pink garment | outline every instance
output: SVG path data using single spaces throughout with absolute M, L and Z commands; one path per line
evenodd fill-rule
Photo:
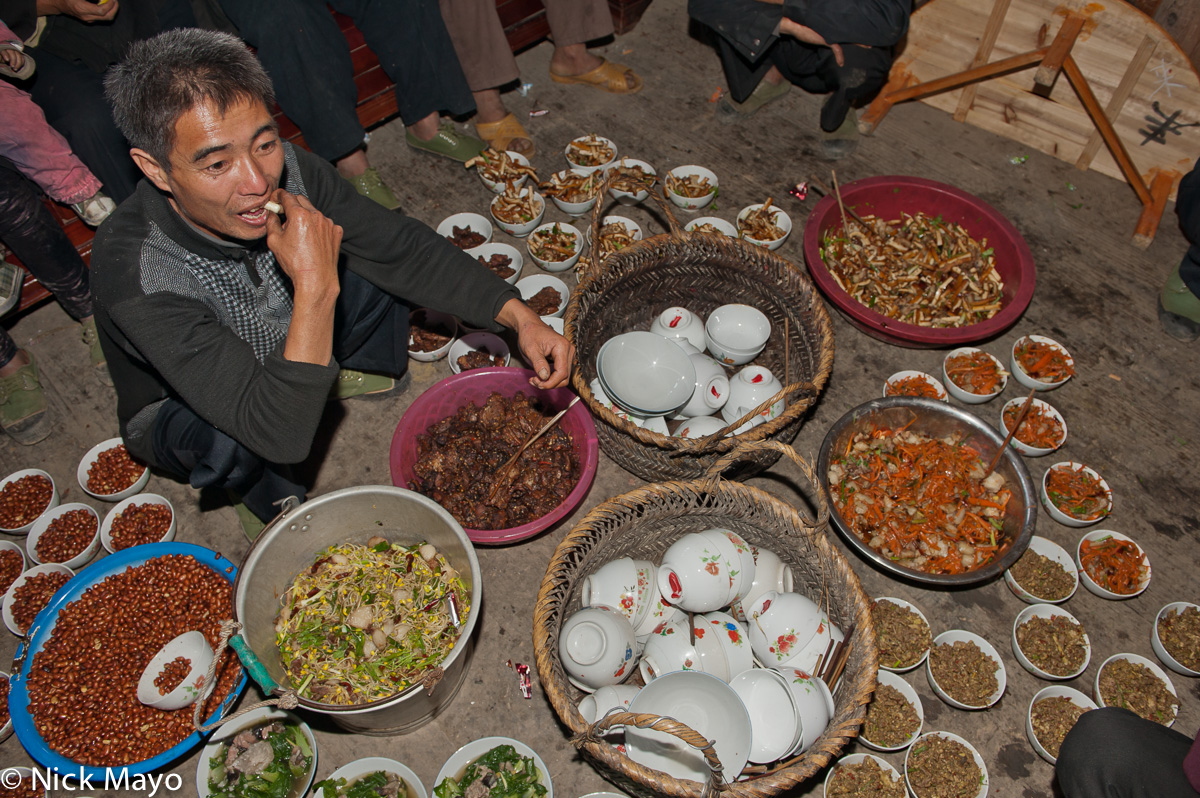
M 34 103 L 27 92 L 22 91 L 4 79 L 0 78 L 0 119 L 4 120 L 0 127 L 0 155 L 12 162 L 16 168 L 36 183 L 54 200 L 66 204 L 81 202 L 100 190 L 102 184 L 73 153 L 68 143 L 47 121 L 40 107 Z M 0 21 L 0 41 L 20 41 L 15 34 Z

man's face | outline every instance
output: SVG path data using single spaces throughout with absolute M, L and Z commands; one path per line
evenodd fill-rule
M 279 185 L 284 163 L 284 154 L 275 123 L 263 103 L 247 99 L 230 106 L 222 115 L 212 102 L 196 105 L 178 119 L 175 126 L 176 138 L 170 156 L 171 172 L 159 171 L 158 178 L 148 173 L 155 183 L 171 193 L 174 208 L 194 225 L 220 238 L 236 240 L 258 240 L 266 235 L 267 211 L 262 207 Z

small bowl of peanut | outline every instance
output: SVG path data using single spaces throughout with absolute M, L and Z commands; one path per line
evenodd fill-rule
M 46 472 L 39 469 L 30 468 L 17 471 L 0 481 L 0 532 L 22 535 L 27 534 L 35 521 L 45 513 L 58 505 L 59 498 L 53 478 Z
M 30 559 L 36 564 L 49 563 L 60 563 L 76 571 L 93 558 L 100 546 L 99 517 L 96 511 L 88 505 L 76 502 L 61 505 L 46 513 L 35 522 L 29 533 L 26 545 Z
M 121 437 L 115 437 L 97 444 L 84 455 L 77 468 L 77 481 L 87 494 L 102 501 L 117 502 L 139 493 L 148 483 L 150 472 L 146 465 L 135 460 L 129 454 Z
M 100 529 L 101 543 L 108 552 L 113 553 L 133 546 L 174 540 L 176 529 L 175 514 L 171 504 L 165 497 L 148 493 L 129 497 L 116 504 L 105 517 Z
M 31 567 L 19 576 L 6 593 L 0 603 L 0 614 L 8 630 L 19 637 L 28 633 L 37 617 L 51 602 L 55 594 L 67 584 L 75 575 L 73 570 L 61 564 L 48 563 Z

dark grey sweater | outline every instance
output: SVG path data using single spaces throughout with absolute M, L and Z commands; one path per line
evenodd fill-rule
M 289 361 L 281 356 L 292 309 L 291 284 L 263 240 L 250 247 L 219 243 L 188 225 L 150 182 L 145 180 L 97 232 L 92 260 L 92 287 L 97 325 L 117 393 L 120 428 L 132 455 L 154 464 L 150 433 L 161 401 L 174 396 L 215 427 L 272 463 L 297 463 L 307 456 L 339 366 L 333 362 L 325 366 Z M 285 144 L 285 170 L 280 185 L 291 193 L 306 195 L 316 208 L 344 228 L 340 265 L 410 303 L 453 313 L 474 326 L 500 329 L 493 319 L 517 291 L 421 222 L 386 210 L 360 195 L 326 161 Z

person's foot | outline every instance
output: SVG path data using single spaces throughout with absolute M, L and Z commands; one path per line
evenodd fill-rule
M 778 99 L 788 93 L 792 84 L 783 78 L 776 84 L 764 78 L 745 101 L 740 103 L 734 101 L 725 93 L 718 102 L 718 119 L 725 124 L 732 124 L 749 118 L 768 104 Z
M 21 350 L 14 359 L 27 359 L 26 363 L 20 365 L 9 375 L 0 377 L 0 427 L 17 442 L 24 445 L 32 445 L 48 437 L 51 432 L 51 425 L 47 413 L 47 404 L 35 361 L 31 353 Z
M 344 369 L 339 371 L 337 378 L 329 394 L 329 401 L 353 398 L 376 399 L 388 398 L 404 392 L 411 383 L 411 376 L 407 371 L 399 380 L 387 375 Z
M 1166 334 L 1175 339 L 1185 342 L 1192 342 L 1200 338 L 1200 299 L 1189 289 L 1180 276 L 1180 267 L 1177 265 L 1170 274 L 1159 296 L 1158 309 L 1159 320 Z
M 105 384 L 111 387 L 113 382 L 107 368 L 106 357 L 100 344 L 96 324 L 93 317 L 89 318 L 80 322 L 81 338 L 84 344 L 88 346 L 91 364 L 96 371 L 98 378 Z
M 357 176 L 344 178 L 353 185 L 359 194 L 372 200 L 388 210 L 396 210 L 400 209 L 400 203 L 388 186 L 383 182 L 374 167 L 369 167 Z
M 821 144 L 822 154 L 825 160 L 834 161 L 847 157 L 856 150 L 859 143 L 859 137 L 856 112 L 851 108 L 846 113 L 844 118 L 839 127 L 830 132 L 821 131 Z
M 256 516 L 233 490 L 227 490 L 227 494 L 233 506 L 244 534 L 249 542 L 253 543 L 266 527 L 266 523 Z
M 80 202 L 71 204 L 72 208 L 81 219 L 88 225 L 92 227 L 98 227 L 116 208 L 116 202 L 102 192 L 98 191 L 94 195 Z
M 19 304 L 24 275 L 22 268 L 5 260 L 8 251 L 0 244 L 0 317 Z
M 452 123 L 447 122 L 439 127 L 436 133 L 429 139 L 421 139 L 410 129 L 406 130 L 406 142 L 410 147 L 458 161 L 465 162 L 478 155 L 488 146 L 480 139 L 456 131 Z
M 635 93 L 642 88 L 642 80 L 631 68 L 612 62 L 587 50 L 583 43 L 569 46 L 555 48 L 549 68 L 552 80 L 561 83 L 583 83 L 615 94 Z

